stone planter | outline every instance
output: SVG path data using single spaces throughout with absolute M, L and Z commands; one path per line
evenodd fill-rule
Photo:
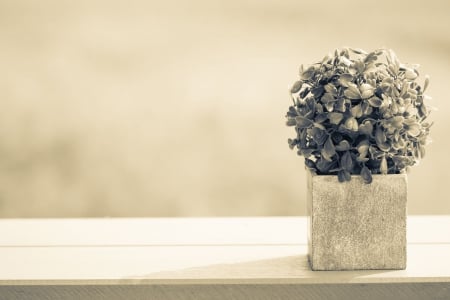
M 406 214 L 407 192 L 407 179 L 406 174 L 385 175 L 373 175 L 373 183 L 365 184 L 360 176 L 353 176 L 350 182 L 339 183 L 337 176 L 331 176 L 315 175 L 308 171 L 307 211 L 308 215 L 308 256 L 312 270 L 406 269 Z

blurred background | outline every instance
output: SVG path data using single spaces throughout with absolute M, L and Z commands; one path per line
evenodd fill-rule
M 0 217 L 87 217 L 240 216 L 305 215 L 305 176 L 302 158 L 288 148 L 287 139 L 295 135 L 294 129 L 285 126 L 285 114 L 291 102 L 288 91 L 297 77 L 300 64 L 313 63 L 338 47 L 349 46 L 371 50 L 381 47 L 393 48 L 402 62 L 420 63 L 422 75 L 429 74 L 432 82 L 427 93 L 434 98 L 429 104 L 440 109 L 431 115 L 435 123 L 431 133 L 434 142 L 428 148 L 427 156 L 409 175 L 409 198 L 408 209 L 410 214 L 450 214 L 448 190 L 450 166 L 449 150 L 450 108 L 449 94 L 450 62 L 450 1 L 319 1 L 277 0 L 109 1 L 43 1 L 0 0 Z

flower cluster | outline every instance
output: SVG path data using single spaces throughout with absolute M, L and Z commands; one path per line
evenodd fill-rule
M 298 154 L 304 156 L 306 166 L 318 174 L 327 175 L 337 175 L 341 182 L 351 180 L 351 175 L 360 174 L 366 183 L 372 182 L 372 174 L 392 174 L 404 172 L 406 168 L 415 164 L 424 156 L 431 124 L 425 121 L 429 114 L 429 109 L 425 103 L 428 97 L 424 93 L 429 83 L 428 76 L 422 88 L 416 81 L 418 76 L 417 65 L 402 64 L 392 50 L 381 49 L 368 53 L 359 49 L 344 48 L 326 56 L 323 60 L 306 68 L 300 67 L 300 79 L 293 85 L 291 92 L 293 103 L 286 115 L 288 126 L 295 126 L 297 138 L 287 140 L 291 149 L 298 148 Z

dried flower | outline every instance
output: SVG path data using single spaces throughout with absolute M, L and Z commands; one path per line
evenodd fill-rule
M 406 168 L 415 164 L 424 156 L 431 124 L 426 122 L 430 109 L 424 102 L 428 98 L 424 93 L 430 83 L 427 75 L 423 87 L 416 82 L 419 74 L 417 65 L 402 64 L 392 50 L 380 49 L 368 53 L 360 49 L 343 48 L 335 51 L 333 55 L 328 55 L 321 61 L 306 68 L 300 67 L 300 79 L 293 85 L 291 92 L 293 103 L 286 116 L 288 126 L 295 126 L 297 137 L 288 141 L 290 148 L 298 148 L 298 154 L 304 156 L 306 166 L 318 174 L 327 175 L 337 175 L 341 182 L 351 180 L 351 175 L 358 174 L 369 184 L 372 180 L 372 174 L 392 174 L 404 172 Z

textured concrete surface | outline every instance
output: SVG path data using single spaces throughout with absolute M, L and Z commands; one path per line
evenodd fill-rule
M 406 174 L 392 175 L 374 175 L 372 184 L 365 184 L 359 176 L 352 176 L 351 182 L 339 183 L 336 176 L 319 176 L 308 173 L 308 196 L 307 194 L 309 260 L 313 270 L 346 270 L 369 269 L 406 269 L 406 214 L 407 192 L 407 179 Z

